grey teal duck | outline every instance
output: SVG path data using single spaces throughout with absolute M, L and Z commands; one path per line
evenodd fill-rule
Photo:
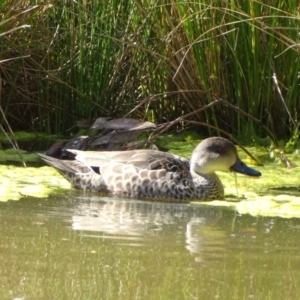
M 215 171 L 233 171 L 251 176 L 258 177 L 261 173 L 249 167 L 239 159 L 235 145 L 227 139 L 219 137 L 211 137 L 204 140 L 194 149 L 190 161 L 184 158 L 169 153 L 153 150 L 109 151 L 92 151 L 67 150 L 76 155 L 75 160 L 60 160 L 43 154 L 39 154 L 44 161 L 58 170 L 75 188 L 103 192 L 119 196 L 135 198 L 147 198 L 170 201 L 179 201 L 224 199 L 224 188 Z

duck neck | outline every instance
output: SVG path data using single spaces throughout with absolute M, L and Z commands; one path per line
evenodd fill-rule
M 191 171 L 191 175 L 192 175 L 195 186 L 195 192 L 197 199 L 208 200 L 214 200 L 218 199 L 219 200 L 224 198 L 224 189 L 221 181 L 218 176 L 214 173 L 208 174 L 199 174 L 193 171 Z

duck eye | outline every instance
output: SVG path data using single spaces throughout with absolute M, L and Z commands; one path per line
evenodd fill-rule
M 217 147 L 216 151 L 217 153 L 222 155 L 223 154 L 225 153 L 225 149 L 222 147 Z

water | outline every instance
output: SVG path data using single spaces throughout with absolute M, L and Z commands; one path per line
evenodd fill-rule
M 300 299 L 299 241 L 300 220 L 262 217 L 255 218 L 248 215 L 241 216 L 229 209 L 185 204 L 155 203 L 130 200 L 106 198 L 71 191 L 61 195 L 53 195 L 46 199 L 23 198 L 22 200 L 0 203 L 1 228 L 0 233 L 0 299 L 199 299 Z

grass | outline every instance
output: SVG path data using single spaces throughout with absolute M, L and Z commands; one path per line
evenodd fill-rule
M 161 4 L 155 1 L 99 1 L 39 2 L 20 0 L 13 3 L 6 1 L 0 5 L 4 16 L 0 24 L 0 73 L 3 84 L 2 97 L 2 107 L 13 130 L 23 129 L 54 133 L 68 132 L 78 119 L 108 116 L 118 117 L 128 114 L 133 117 L 160 123 L 177 119 L 199 109 L 220 98 L 225 101 L 191 115 L 189 119 L 203 124 L 197 130 L 204 135 L 216 133 L 215 128 L 219 128 L 237 137 L 246 136 L 251 139 L 268 135 L 263 126 L 253 122 L 246 114 L 261 120 L 262 124 L 272 132 L 276 140 L 289 139 L 295 134 L 299 111 L 299 46 L 298 28 L 300 24 L 298 2 L 294 1 L 234 1 L 226 2 L 218 0 L 208 3 L 202 0 L 190 1 L 169 0 Z M 248 114 L 237 113 L 231 106 L 235 106 Z M 177 122 L 177 128 L 186 124 Z M 276 77 L 278 84 L 272 79 Z

